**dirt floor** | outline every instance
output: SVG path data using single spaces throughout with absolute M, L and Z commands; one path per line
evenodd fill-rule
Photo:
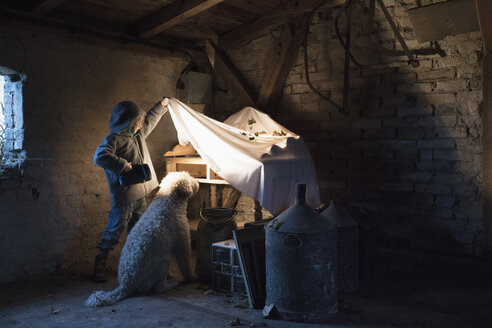
M 176 289 L 161 295 L 143 295 L 132 297 L 112 306 L 97 308 L 89 308 L 83 304 L 91 292 L 100 289 L 108 290 L 118 285 L 115 280 L 102 284 L 94 284 L 85 277 L 79 276 L 51 275 L 0 286 L 0 327 L 74 328 L 81 327 L 225 327 L 344 327 L 492 327 L 492 284 L 489 273 L 454 268 L 447 272 L 403 273 L 397 269 L 386 266 L 380 268 L 375 279 L 365 283 L 355 292 L 339 296 L 339 312 L 331 322 L 323 324 L 307 324 L 264 319 L 261 310 L 250 309 L 246 298 L 224 294 L 207 292 L 206 288 L 195 283 L 180 286 Z

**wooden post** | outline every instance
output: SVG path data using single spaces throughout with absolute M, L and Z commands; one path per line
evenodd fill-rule
M 283 87 L 292 66 L 296 60 L 301 46 L 305 36 L 305 32 L 310 20 L 311 14 L 305 14 L 292 20 L 292 22 L 284 27 L 281 36 L 281 49 L 277 58 L 269 68 L 265 75 L 264 79 L 257 102 L 258 106 L 268 112 L 273 113 L 274 109 L 277 105 Z
M 208 185 L 210 186 L 210 206 L 213 207 L 217 207 L 217 185 L 212 183 L 212 184 Z
M 487 257 L 492 258 L 492 163 L 492 71 L 492 56 L 491 52 L 492 42 L 492 23 L 490 19 L 492 16 L 492 4 L 487 0 L 476 0 L 477 14 L 482 35 L 485 53 L 482 64 L 483 70 L 483 129 L 484 133 L 483 138 L 483 177 L 482 186 L 483 208 L 483 226 L 485 239 L 486 243 L 484 252 Z
M 489 55 L 492 48 L 492 22 L 490 18 L 492 17 L 492 5 L 490 1 L 484 0 L 476 0 L 477 15 L 479 23 L 480 28 L 482 35 L 485 52 L 485 55 Z
M 261 221 L 262 219 L 262 207 L 259 202 L 260 201 L 255 200 L 254 203 L 254 220 L 257 221 Z
M 224 80 L 230 90 L 239 98 L 242 103 L 242 105 L 256 107 L 256 105 L 253 92 L 248 88 L 244 78 L 241 75 L 239 71 L 225 53 L 219 49 L 217 47 L 212 41 L 208 41 L 210 45 L 215 51 L 213 55 L 207 49 L 207 55 L 210 61 L 214 60 L 209 64 L 214 65 L 214 72 Z

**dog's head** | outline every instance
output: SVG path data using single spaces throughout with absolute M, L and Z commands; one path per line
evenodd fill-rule
M 198 181 L 194 178 L 190 176 L 188 172 L 183 171 L 181 172 L 171 172 L 167 174 L 161 182 L 160 187 L 159 194 L 163 195 L 167 195 L 176 196 L 180 198 L 188 199 L 198 190 L 199 186 Z

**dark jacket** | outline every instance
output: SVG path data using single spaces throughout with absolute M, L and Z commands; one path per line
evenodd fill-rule
M 122 207 L 145 196 L 159 185 L 156 176 L 145 140 L 155 127 L 163 115 L 168 110 L 160 102 L 155 105 L 147 113 L 134 103 L 129 101 L 124 101 L 117 104 L 113 109 L 109 125 L 110 129 L 110 133 L 96 150 L 94 157 L 94 162 L 99 166 L 103 168 L 109 185 L 112 207 Z M 143 183 L 136 184 L 128 186 L 121 186 L 119 182 L 119 176 L 125 166 L 128 162 L 132 164 L 141 164 L 145 163 L 149 165 L 152 175 L 152 179 Z M 142 127 L 137 133 L 133 134 L 131 130 L 131 124 L 138 116 L 145 116 L 145 122 Z

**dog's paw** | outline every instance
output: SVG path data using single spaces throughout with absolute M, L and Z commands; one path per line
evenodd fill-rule
M 107 299 L 107 293 L 103 291 L 97 291 L 93 293 L 92 293 L 86 301 L 85 303 L 87 306 L 94 307 L 101 307 L 107 305 L 111 304 L 110 303 Z

